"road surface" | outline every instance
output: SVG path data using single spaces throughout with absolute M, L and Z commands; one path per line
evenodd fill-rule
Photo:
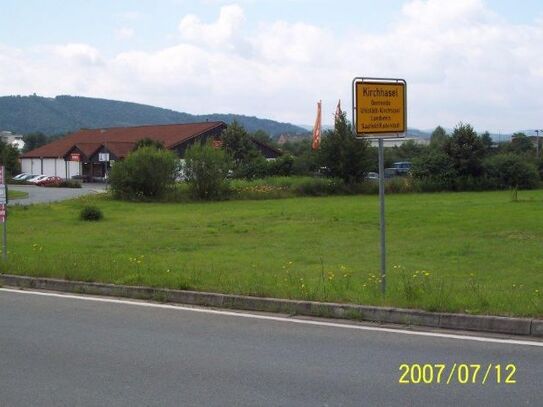
M 237 313 L 148 303 L 10 290 L 0 288 L 0 405 L 5 406 L 247 406 L 457 406 L 542 406 L 543 395 L 543 341 L 530 345 L 528 338 L 513 338 L 512 342 L 476 337 L 425 336 L 415 332 L 378 330 L 374 327 L 334 321 L 328 325 L 320 320 L 298 320 L 278 315 Z M 481 364 L 484 370 L 488 364 L 515 364 L 514 384 L 496 384 L 496 376 L 481 384 L 482 373 L 478 374 L 477 384 L 442 383 L 438 384 L 399 384 L 400 364 L 446 364 L 449 371 L 454 363 Z
M 26 192 L 29 194 L 27 198 L 17 199 L 10 199 L 9 205 L 27 205 L 41 203 L 46 203 L 70 199 L 89 194 L 93 194 L 103 192 L 105 191 L 105 184 L 87 184 L 83 183 L 81 188 L 63 188 L 41 187 L 30 185 L 8 185 L 9 190 L 14 190 Z

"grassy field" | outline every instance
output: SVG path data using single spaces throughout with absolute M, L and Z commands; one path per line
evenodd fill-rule
M 96 196 L 55 204 L 11 208 L 8 227 L 9 259 L 2 267 L 3 272 L 79 280 L 153 286 L 265 296 L 384 305 L 485 314 L 543 316 L 543 190 L 518 192 L 518 201 L 513 201 L 510 192 L 408 194 L 387 196 L 388 290 L 386 298 L 380 296 L 378 200 L 376 196 L 331 197 L 209 203 L 157 204 L 119 202 Z M 79 221 L 78 213 L 85 204 L 95 204 L 103 210 L 104 220 L 97 223 Z
M 8 199 L 21 199 L 26 198 L 28 197 L 28 193 L 23 191 L 9 190 L 8 191 Z

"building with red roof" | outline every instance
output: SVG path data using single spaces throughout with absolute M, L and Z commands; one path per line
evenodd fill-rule
M 112 162 L 124 159 L 131 152 L 138 141 L 147 138 L 161 142 L 166 148 L 173 151 L 182 159 L 186 149 L 196 141 L 205 142 L 212 140 L 219 145 L 220 136 L 227 126 L 224 122 L 205 122 L 199 123 L 106 128 L 100 129 L 82 129 L 63 138 L 23 154 L 21 158 L 21 167 L 23 172 L 35 174 L 53 175 L 68 179 L 74 176 L 89 180 L 103 179 Z M 257 140 L 253 140 L 256 146 L 268 160 L 281 155 L 280 151 Z

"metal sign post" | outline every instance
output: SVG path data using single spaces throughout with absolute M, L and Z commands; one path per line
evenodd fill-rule
M 106 186 L 106 191 L 108 188 L 108 166 L 110 159 L 110 154 L 108 153 L 99 153 L 99 161 L 104 163 L 104 178 Z
M 381 290 L 384 296 L 386 292 L 386 239 L 385 198 L 384 143 L 383 138 L 403 138 L 407 129 L 406 102 L 406 82 L 402 79 L 374 78 L 363 78 L 359 77 L 353 79 L 352 92 L 352 107 L 353 127 L 356 137 L 364 139 L 378 139 L 379 175 L 380 227 L 380 270 Z
M 381 291 L 384 296 L 386 292 L 386 252 L 385 223 L 385 195 L 384 172 L 384 146 L 383 139 L 379 137 L 378 144 L 379 172 L 379 190 L 380 212 L 380 251 Z

